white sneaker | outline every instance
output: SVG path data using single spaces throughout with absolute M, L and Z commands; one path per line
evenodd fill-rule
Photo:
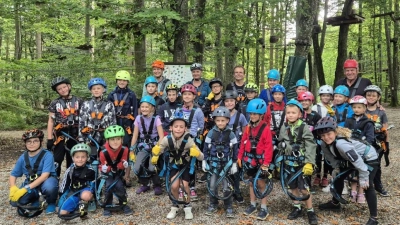
M 346 180 L 344 183 L 343 192 L 342 190 L 342 195 L 348 195 L 349 194 L 348 189 L 348 183 Z
M 323 192 L 326 193 L 330 193 L 330 186 L 329 185 L 323 188 L 322 189 Z
M 171 210 L 167 215 L 167 219 L 174 219 L 176 217 L 177 213 L 177 211 L 180 209 L 177 207 L 172 206 L 171 209 Z M 186 210 L 185 213 L 186 215 Z
M 191 209 L 192 211 L 192 207 L 185 207 L 184 210 L 185 214 L 185 218 L 186 220 L 190 220 L 193 219 L 193 215 Z

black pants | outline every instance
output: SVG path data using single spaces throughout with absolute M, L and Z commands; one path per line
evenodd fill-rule
M 61 167 L 62 163 L 64 160 L 65 157 L 66 159 L 66 168 L 70 167 L 70 166 L 72 163 L 72 158 L 71 158 L 69 150 L 76 144 L 77 144 L 74 140 L 70 139 L 67 142 L 61 141 L 56 145 L 54 146 L 53 153 L 54 160 L 58 165 L 56 169 L 57 176 L 60 177 L 61 171 Z M 66 147 L 69 149 L 68 151 L 66 148 Z
M 381 165 L 380 163 L 378 167 L 376 173 L 376 174 L 373 181 L 375 188 L 375 190 L 380 191 L 384 190 L 383 189 L 383 186 L 381 178 L 382 174 Z M 382 156 L 383 158 L 383 153 L 385 152 L 381 151 L 378 158 L 379 162 L 381 162 Z
M 108 190 L 105 194 L 106 205 L 112 205 L 113 199 L 113 195 L 116 195 L 118 198 L 120 206 L 121 205 L 126 202 L 127 202 L 127 198 L 126 189 L 123 182 L 121 177 L 120 176 L 112 177 L 114 176 L 109 176 L 106 180 L 105 184 L 106 190 Z M 109 187 L 115 182 L 116 182 L 110 190 Z

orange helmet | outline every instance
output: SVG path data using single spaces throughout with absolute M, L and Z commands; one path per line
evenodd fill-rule
M 161 60 L 157 60 L 152 63 L 152 67 L 161 68 L 159 69 L 164 69 L 164 62 L 160 61 Z
M 358 62 L 354 59 L 347 59 L 344 63 L 344 69 L 349 68 L 358 68 Z

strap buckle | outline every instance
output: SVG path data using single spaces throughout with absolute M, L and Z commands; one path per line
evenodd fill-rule
M 292 155 L 297 158 L 301 156 L 301 152 L 299 151 L 292 151 Z
M 70 121 L 68 121 L 65 123 L 69 126 L 75 125 L 74 124 L 74 120 Z
M 98 125 L 94 125 L 94 128 L 93 129 L 97 131 L 98 130 L 100 129 L 100 124 Z
M 222 152 L 217 152 L 217 154 L 216 155 L 218 159 L 224 158 L 224 153 Z
M 35 175 L 29 176 L 29 181 L 31 182 L 35 181 L 38 177 L 38 174 L 33 174 Z
M 119 112 L 116 112 L 116 116 L 121 116 L 122 112 L 121 111 L 117 111 Z

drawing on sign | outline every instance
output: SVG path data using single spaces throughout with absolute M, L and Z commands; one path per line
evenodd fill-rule
M 173 84 L 177 84 L 175 85 L 181 86 L 191 80 L 192 80 L 192 75 L 190 69 L 190 65 L 165 65 L 164 74 L 163 74 L 166 78 L 170 79 Z

